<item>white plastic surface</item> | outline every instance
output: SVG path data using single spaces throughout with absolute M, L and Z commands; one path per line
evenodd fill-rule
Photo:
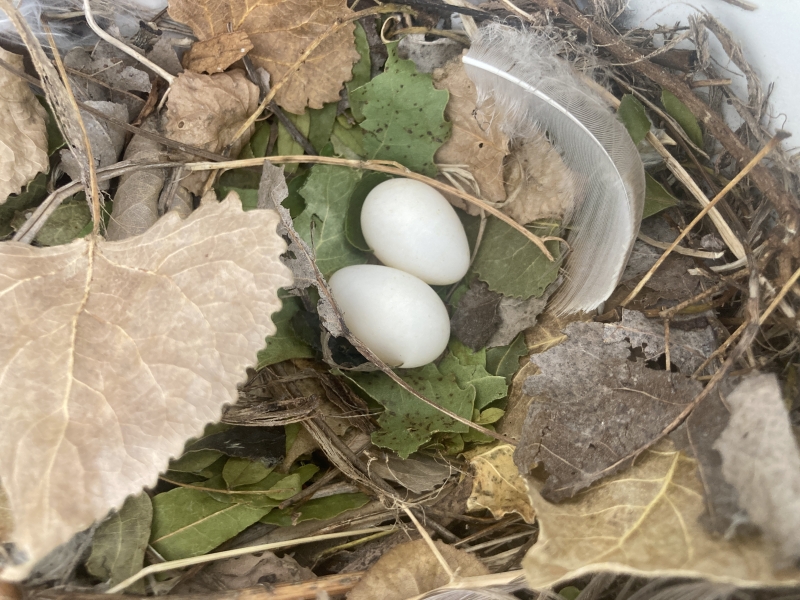
M 412 274 L 431 285 L 445 285 L 457 282 L 466 274 L 470 260 L 470 250 L 464 229 L 454 209 L 439 192 L 427 184 L 413 180 L 398 178 L 381 183 L 369 193 L 362 208 L 361 225 L 364 238 L 379 260 L 384 264 Z
M 431 287 L 413 275 L 389 267 L 376 265 L 356 265 L 340 269 L 329 280 L 330 287 L 347 325 L 354 335 L 388 365 L 409 368 L 421 366 L 433 361 L 444 351 L 449 340 L 450 330 L 449 316 L 446 307 Z

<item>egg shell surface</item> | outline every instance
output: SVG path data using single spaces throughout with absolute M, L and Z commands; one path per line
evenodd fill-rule
M 398 178 L 381 183 L 371 190 L 364 202 L 361 214 L 361 225 L 364 238 L 377 257 L 383 264 L 412 274 L 432 285 L 443 285 L 455 283 L 465 275 L 469 267 L 470 253 L 467 237 L 462 224 L 453 208 L 443 195 L 427 184 L 410 179 Z
M 433 361 L 446 349 L 450 334 L 450 324 L 448 312 L 443 302 L 430 286 L 415 276 L 391 267 L 376 265 L 356 265 L 339 269 L 328 281 L 335 300 L 343 314 L 346 325 L 366 346 L 388 365 L 409 368 L 421 366 Z

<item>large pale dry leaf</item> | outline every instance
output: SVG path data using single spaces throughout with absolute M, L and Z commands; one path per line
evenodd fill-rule
M 424 540 L 417 540 L 398 545 L 386 552 L 355 587 L 347 595 L 348 600 L 405 600 L 449 583 L 449 577 L 427 544 Z M 435 545 L 452 570 L 457 572 L 461 577 L 468 577 L 488 574 L 488 570 L 475 555 L 449 546 L 437 540 Z
M 168 214 L 143 235 L 114 243 L 90 237 L 67 245 L 41 249 L 7 241 L 0 248 L 0 319 L 3 323 L 0 345 L 0 475 L 14 518 L 13 542 L 21 562 L 3 570 L 4 579 L 22 579 L 39 558 L 122 503 L 127 496 L 155 483 L 171 457 L 179 455 L 187 438 L 200 435 L 205 424 L 217 420 L 224 404 L 236 402 L 238 384 L 268 335 L 276 331 L 269 317 L 281 307 L 276 290 L 291 285 L 291 275 L 278 259 L 287 246 L 275 232 L 279 217 L 271 210 L 242 212 L 240 201 L 233 193 L 223 202 L 204 205 L 183 222 L 177 214 Z
M 761 538 L 753 538 L 743 541 L 727 541 L 720 536 L 708 533 L 698 520 L 703 512 L 702 487 L 697 476 L 696 461 L 676 450 L 670 440 L 666 439 L 644 453 L 631 469 L 580 493 L 569 501 L 556 505 L 547 502 L 539 495 L 539 483 L 529 479 L 529 489 L 540 526 L 539 539 L 522 562 L 528 581 L 532 588 L 547 587 L 560 580 L 598 571 L 641 574 L 647 576 L 701 577 L 743 585 L 796 584 L 800 581 L 800 570 L 773 571 L 770 545 Z
M 747 510 L 748 515 L 778 547 L 778 558 L 783 565 L 794 564 L 800 557 L 800 454 L 783 400 L 779 382 L 775 374 L 761 374 L 746 379 L 726 398 L 731 410 L 730 421 L 715 445 L 722 457 L 722 471 L 725 479 L 738 490 L 740 505 Z
M 520 474 L 513 460 L 514 447 L 508 445 L 501 445 L 475 457 L 470 461 L 475 472 L 472 493 L 467 503 L 468 510 L 488 509 L 497 520 L 512 512 L 519 513 L 527 523 L 534 523 L 535 513 L 528 495 L 524 479 Z
M 25 81 L 5 69 L 0 69 L 0 204 L 4 203 L 9 195 L 19 193 L 21 189 L 39 173 L 48 169 L 48 149 L 46 125 L 47 113 L 34 95 Z M 19 70 L 24 70 L 23 57 L 0 48 L 0 57 Z
M 644 360 L 633 358 L 631 345 L 624 340 L 608 343 L 603 339 L 604 325 L 600 323 L 572 323 L 565 330 L 568 340 L 540 354 L 533 354 L 530 359 L 542 372 L 527 378 L 522 390 L 524 394 L 537 397 L 530 404 L 514 459 L 521 470 L 526 473 L 541 463 L 549 475 L 541 493 L 552 502 L 568 498 L 600 478 L 612 474 L 630 462 L 639 449 L 651 443 L 702 389 L 701 384 L 680 374 L 649 368 Z
M 165 134 L 171 139 L 215 152 L 220 151 L 233 141 L 233 136 L 258 106 L 259 91 L 257 86 L 248 80 L 244 72 L 239 69 L 228 72 L 209 75 L 198 74 L 188 71 L 181 74 L 172 84 L 166 105 L 167 109 L 164 125 Z M 180 184 L 193 193 L 199 195 L 208 176 L 205 172 L 197 172 L 183 179 Z M 253 127 L 247 133 L 236 141 L 231 150 L 231 155 L 235 156 L 250 137 Z
M 172 0 L 169 7 L 169 16 L 190 26 L 199 40 L 207 40 L 229 31 L 229 24 L 234 32 L 241 31 L 247 33 L 253 45 L 249 55 L 254 64 L 267 69 L 273 82 L 278 81 L 316 39 L 327 33 L 335 22 L 352 14 L 344 0 L 307 0 L 301 3 L 290 0 L 232 0 Z M 276 102 L 291 113 L 302 114 L 305 108 L 322 108 L 324 103 L 337 102 L 343 83 L 351 78 L 353 65 L 360 57 L 355 49 L 353 33 L 355 25 L 344 27 L 324 40 L 310 55 L 277 93 Z
M 447 64 L 444 69 L 433 71 L 433 83 L 436 88 L 449 91 L 450 97 L 445 110 L 445 116 L 452 124 L 451 136 L 436 152 L 435 157 L 436 163 L 455 164 L 466 164 L 479 185 L 482 198 L 492 202 L 503 202 L 506 198 L 503 180 L 503 159 L 508 153 L 508 139 L 494 123 L 493 103 L 489 102 L 477 107 L 477 93 L 474 85 L 465 72 L 461 61 L 457 60 Z

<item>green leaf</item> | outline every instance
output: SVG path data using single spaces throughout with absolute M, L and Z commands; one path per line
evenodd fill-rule
M 673 94 L 667 90 L 663 90 L 661 97 L 662 104 L 669 115 L 675 119 L 693 143 L 699 148 L 703 149 L 703 134 L 696 118 L 686 105 Z
M 626 94 L 622 98 L 618 111 L 618 116 L 625 126 L 633 140 L 634 144 L 638 144 L 643 140 L 650 129 L 651 124 L 646 114 L 643 104 L 631 94 Z
M 342 157 L 353 160 L 358 160 L 365 156 L 363 133 L 362 129 L 357 125 L 345 127 L 338 118 L 334 125 L 331 140 L 335 154 Z
M 180 472 L 200 474 L 223 456 L 222 452 L 215 450 L 201 450 L 187 452 L 180 457 L 170 462 L 168 470 Z
M 396 42 L 387 45 L 389 56 L 383 73 L 350 93 L 351 106 L 357 106 L 365 118 L 360 126 L 364 131 L 364 144 L 367 158 L 397 161 L 412 170 L 430 176 L 435 176 L 434 152 L 448 139 L 452 125 L 444 119 L 444 111 L 450 94 L 445 90 L 437 90 L 433 85 L 431 75 L 417 72 L 416 67 L 412 61 L 398 58 Z
M 346 85 L 349 95 L 356 89 L 368 83 L 370 79 L 371 69 L 371 60 L 368 42 L 365 31 L 360 23 L 356 22 L 355 37 L 355 47 L 360 57 L 353 67 L 353 77 Z M 351 109 L 355 118 L 360 121 L 364 118 L 360 111 L 360 103 L 353 103 L 351 99 Z
M 271 130 L 270 122 L 266 121 L 262 121 L 256 124 L 254 133 L 247 145 L 250 149 L 251 156 L 258 158 L 265 157 L 269 141 Z
M 344 167 L 315 164 L 307 181 L 300 191 L 300 195 L 306 200 L 305 211 L 294 220 L 296 230 L 314 251 L 317 264 L 325 277 L 345 266 L 366 263 L 368 258 L 366 254 L 354 248 L 348 243 L 345 233 L 345 222 L 350 198 L 361 176 L 360 172 Z
M 486 353 L 485 349 L 475 352 L 457 340 L 452 340 L 449 345 L 450 351 L 439 364 L 439 370 L 444 374 L 452 374 L 461 389 L 469 389 L 470 385 L 476 391 L 474 403 L 474 408 L 480 410 L 496 400 L 506 397 L 508 388 L 504 377 L 492 375 L 485 369 L 486 361 Z
M 276 333 L 266 339 L 266 347 L 257 354 L 257 369 L 286 360 L 297 358 L 312 358 L 316 355 L 313 349 L 297 337 L 291 324 L 292 317 L 303 308 L 299 298 L 292 296 L 282 297 L 282 307 L 280 311 L 272 315 L 272 320 L 276 327 Z
M 382 429 L 372 434 L 372 440 L 376 445 L 394 450 L 404 459 L 429 441 L 436 432 L 462 433 L 468 430 L 467 426 L 454 420 L 420 401 L 381 372 L 364 373 L 351 372 L 345 374 L 353 383 L 386 409 L 377 420 Z M 431 401 L 467 419 L 471 418 L 476 393 L 473 387 L 463 390 L 458 386 L 454 375 L 442 373 L 433 363 L 422 367 L 404 370 L 399 374 L 403 380 Z
M 361 211 L 366 197 L 373 188 L 379 184 L 392 178 L 392 177 L 386 174 L 375 172 L 364 175 L 355 188 L 351 196 L 345 224 L 345 231 L 348 242 L 357 249 L 364 251 L 372 252 L 364 237 L 361 229 L 360 220 Z
M 242 203 L 242 207 L 244 211 L 253 210 L 257 208 L 258 200 L 258 190 L 232 187 L 227 187 L 218 185 L 216 188 L 217 195 L 220 199 L 225 198 L 231 190 L 238 195 Z
M 262 523 L 274 524 L 284 527 L 293 526 L 305 521 L 314 520 L 324 520 L 333 518 L 344 512 L 362 507 L 370 501 L 370 496 L 362 493 L 348 493 L 346 494 L 338 494 L 310 500 L 297 507 L 292 507 L 281 510 L 274 510 L 261 519 Z
M 62 203 L 50 216 L 36 236 L 35 241 L 42 246 L 56 246 L 71 242 L 79 237 L 86 225 L 92 222 L 90 209 L 85 200 L 78 199 Z M 19 222 L 15 219 L 12 224 Z
M 274 467 L 270 468 L 265 467 L 262 463 L 242 458 L 234 457 L 230 457 L 226 462 L 222 472 L 222 476 L 228 488 L 232 489 L 243 486 L 258 483 L 267 477 L 272 471 Z
M 279 121 L 278 126 L 278 132 L 276 144 L 275 155 L 281 156 L 298 155 L 302 155 L 305 153 L 303 148 L 294 138 L 284 126 Z M 285 114 L 303 136 L 308 137 L 311 124 L 310 114 L 307 112 L 301 115 L 292 114 L 287 112 Z M 293 174 L 299 167 L 299 163 L 295 163 L 285 165 L 285 174 Z
M 272 507 L 261 507 L 245 504 L 219 501 L 202 491 L 186 488 L 177 488 L 158 495 L 153 499 L 153 524 L 150 543 L 166 560 L 174 560 L 206 554 L 227 540 L 233 537 L 260 519 L 270 511 Z
M 558 276 L 560 264 L 560 252 L 559 243 L 555 241 L 546 242 L 546 246 L 556 260 L 552 262 L 548 260 L 537 246 L 520 233 L 499 219 L 488 218 L 483 238 L 472 268 L 482 281 L 486 282 L 491 290 L 505 295 L 524 299 L 541 296 L 545 290 Z M 556 235 L 559 231 L 556 226 L 549 227 L 527 227 L 538 236 Z
M 313 463 L 295 469 L 291 474 L 280 473 L 273 471 L 265 478 L 254 484 L 240 486 L 232 493 L 224 493 L 208 492 L 215 500 L 242 503 L 260 507 L 275 507 L 284 500 L 297 494 L 305 483 L 319 470 Z M 225 480 L 221 476 L 210 479 L 201 485 L 205 488 L 217 489 L 221 492 L 227 492 Z
M 336 118 L 337 108 L 337 103 L 329 103 L 324 105 L 322 109 L 312 109 L 308 110 L 310 121 L 308 137 L 310 143 L 319 154 L 322 154 L 325 147 L 330 141 L 331 136 Z
M 645 172 L 646 182 L 646 192 L 642 219 L 644 219 L 676 205 L 677 201 L 662 185 L 649 174 Z
M 505 411 L 501 409 L 493 407 L 494 408 L 489 408 L 481 412 L 479 416 L 475 421 L 478 424 L 482 425 L 486 425 L 494 423 L 500 419 L 505 413 Z
M 504 377 L 508 385 L 510 385 L 514 376 L 520 368 L 519 364 L 519 360 L 522 356 L 526 356 L 528 352 L 523 333 L 520 333 L 509 346 L 491 348 L 486 350 L 486 365 L 487 371 L 495 375 Z
M 153 514 L 153 510 L 150 498 L 145 492 L 135 496 L 127 498 L 121 509 L 104 520 L 96 530 L 92 543 L 91 553 L 86 563 L 86 567 L 89 573 L 113 586 L 138 572 L 143 566 L 145 551 L 149 540 Z M 143 582 L 139 582 L 139 592 L 144 593 Z
M 34 179 L 29 182 L 24 191 L 19 194 L 9 196 L 4 204 L 0 204 L 0 239 L 7 237 L 12 234 L 14 230 L 11 224 L 18 212 L 23 213 L 27 210 L 39 205 L 47 195 L 47 175 L 43 173 L 38 173 Z

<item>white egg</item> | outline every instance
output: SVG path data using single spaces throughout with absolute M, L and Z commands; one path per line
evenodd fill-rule
M 398 178 L 381 183 L 368 193 L 363 206 L 361 216 L 361 225 L 364 238 L 379 260 L 384 264 L 412 274 L 432 285 L 454 284 L 466 274 L 470 260 L 470 251 L 465 231 L 455 211 L 442 194 L 427 184 L 409 179 Z
M 450 333 L 450 324 L 447 310 L 443 302 L 430 286 L 415 276 L 390 267 L 375 265 L 356 265 L 340 269 L 328 281 L 336 302 L 343 314 L 345 322 L 354 335 L 388 365 L 409 368 L 421 366 L 434 361 L 446 348 Z

